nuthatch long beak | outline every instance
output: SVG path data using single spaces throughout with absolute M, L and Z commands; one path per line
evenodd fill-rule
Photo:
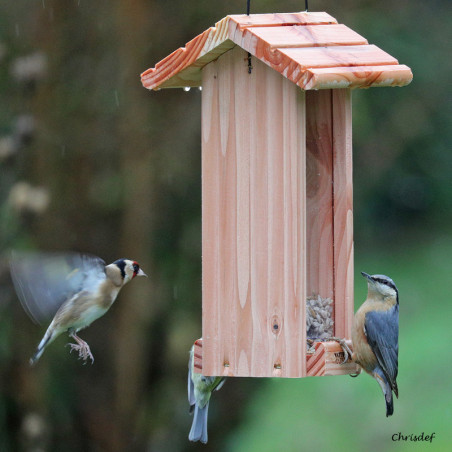
M 362 276 L 366 278 L 369 282 L 374 282 L 374 280 L 371 275 L 368 274 L 364 272 L 361 272 Z

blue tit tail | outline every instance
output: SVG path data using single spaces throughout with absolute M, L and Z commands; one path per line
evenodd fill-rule
M 393 415 L 394 410 L 393 399 L 392 388 L 382 370 L 378 367 L 373 371 L 373 375 L 379 384 L 382 390 L 385 397 L 386 407 L 386 417 Z
M 196 404 L 194 410 L 194 416 L 191 428 L 189 435 L 189 440 L 194 442 L 199 441 L 206 444 L 208 440 L 207 424 L 208 418 L 208 413 L 209 401 L 205 406 L 201 408 Z

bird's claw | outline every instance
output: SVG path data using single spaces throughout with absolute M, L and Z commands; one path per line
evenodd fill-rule
M 89 345 L 85 342 L 82 343 L 76 343 L 78 344 L 69 343 L 66 345 L 71 347 L 70 353 L 74 350 L 75 350 L 79 352 L 79 359 L 83 359 L 85 365 L 89 357 L 92 361 L 92 365 L 94 362 L 94 358 L 90 350 L 90 349 Z
M 345 341 L 345 339 L 336 337 L 329 337 L 331 338 L 327 338 L 327 340 L 334 341 L 338 342 L 341 347 L 343 351 L 345 356 L 344 361 L 340 364 L 345 364 L 349 359 L 350 358 L 351 359 L 353 353 L 350 348 Z

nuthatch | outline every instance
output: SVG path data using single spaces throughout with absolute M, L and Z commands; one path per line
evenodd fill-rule
M 398 342 L 399 320 L 399 302 L 398 291 L 392 279 L 383 275 L 371 275 L 361 272 L 368 282 L 368 295 L 366 300 L 358 310 L 355 315 L 352 331 L 353 355 L 352 359 L 378 382 L 385 396 L 387 417 L 393 415 L 393 400 L 392 391 L 398 398 L 398 389 L 396 381 L 398 370 Z
M 11 273 L 16 292 L 25 310 L 37 324 L 54 317 L 29 364 L 35 364 L 44 352 L 45 348 L 65 331 L 78 343 L 70 345 L 72 350 L 79 351 L 79 357 L 85 361 L 89 358 L 94 361 L 89 345 L 75 334 L 80 330 L 87 327 L 94 321 L 106 313 L 115 300 L 121 288 L 136 276 L 147 276 L 136 261 L 120 259 L 108 265 L 98 257 L 74 253 L 13 253 L 10 263 Z
M 221 389 L 225 381 L 225 377 L 207 377 L 194 371 L 194 345 L 190 350 L 188 370 L 188 398 L 190 406 L 190 413 L 194 412 L 194 416 L 189 436 L 189 440 L 194 442 L 199 441 L 206 444 L 208 440 L 207 424 L 208 418 L 208 410 L 210 398 L 213 391 Z

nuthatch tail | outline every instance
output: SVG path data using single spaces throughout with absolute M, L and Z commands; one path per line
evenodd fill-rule
M 194 371 L 194 345 L 190 350 L 188 370 L 188 398 L 190 406 L 190 413 L 194 412 L 194 416 L 189 436 L 189 440 L 194 442 L 199 441 L 205 444 L 208 440 L 207 424 L 208 420 L 208 410 L 210 398 L 213 391 L 221 389 L 225 381 L 225 377 L 207 377 Z
M 120 259 L 108 265 L 98 257 L 74 253 L 13 253 L 10 264 L 12 277 L 17 294 L 25 310 L 36 323 L 41 323 L 54 316 L 30 363 L 35 364 L 49 344 L 53 342 L 62 332 L 67 332 L 78 343 L 70 345 L 72 350 L 78 351 L 81 359 L 94 361 L 89 345 L 75 334 L 106 313 L 115 300 L 121 288 L 136 276 L 146 276 L 137 262 L 126 259 Z
M 360 367 L 377 380 L 385 396 L 387 417 L 393 415 L 393 400 L 392 391 L 398 398 L 398 389 L 396 380 L 398 372 L 398 342 L 399 320 L 399 302 L 398 291 L 392 279 L 383 275 L 371 275 L 361 272 L 368 282 L 368 295 L 366 300 L 356 312 L 352 329 L 353 359 Z

